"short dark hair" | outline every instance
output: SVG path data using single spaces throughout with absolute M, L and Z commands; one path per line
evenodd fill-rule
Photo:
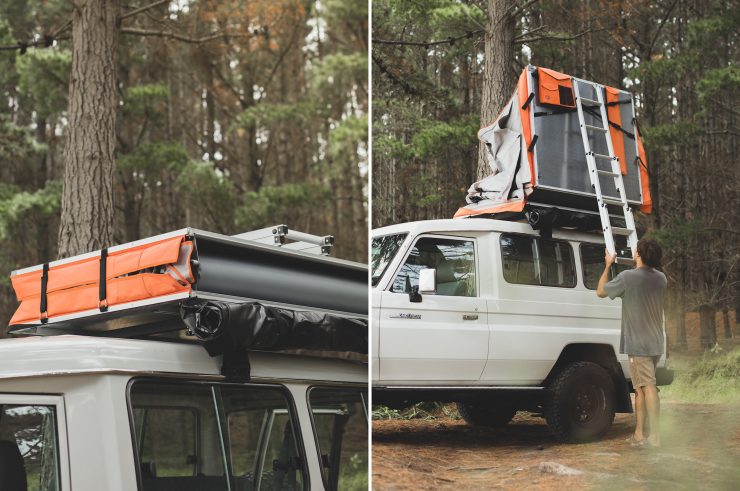
M 652 268 L 660 268 L 663 252 L 661 247 L 655 240 L 649 239 L 640 239 L 637 244 L 637 252 L 641 258 L 643 263 Z

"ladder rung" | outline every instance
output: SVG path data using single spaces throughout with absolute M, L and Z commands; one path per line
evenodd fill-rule
M 599 131 L 604 133 L 608 131 L 608 129 L 587 124 L 584 124 L 584 126 L 588 129 L 594 130 L 595 131 Z
M 601 198 L 604 203 L 609 204 L 615 205 L 624 206 L 625 202 L 624 204 L 620 199 L 611 198 L 607 197 L 603 197 Z
M 609 171 L 603 170 L 597 170 L 598 174 L 602 175 L 616 178 L 620 174 Z
M 612 227 L 612 230 L 611 228 L 613 234 L 627 236 L 631 235 L 634 231 L 630 229 L 626 228 L 618 227 Z
M 600 106 L 601 104 L 600 102 L 592 99 L 586 98 L 581 96 L 580 99 L 581 103 L 585 103 L 593 105 Z
M 633 258 L 623 257 L 617 257 L 614 261 L 618 264 L 632 266 L 635 264 L 635 260 Z
M 612 160 L 612 157 L 608 155 L 593 153 L 592 154 L 594 157 L 603 159 L 608 160 Z

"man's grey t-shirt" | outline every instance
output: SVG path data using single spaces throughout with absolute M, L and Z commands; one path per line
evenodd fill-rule
M 624 271 L 604 286 L 604 290 L 611 299 L 622 296 L 622 329 L 620 347 L 620 353 L 624 353 L 634 356 L 653 356 L 662 355 L 664 351 L 663 316 L 663 298 L 667 283 L 665 275 L 661 272 L 649 267 L 643 267 Z

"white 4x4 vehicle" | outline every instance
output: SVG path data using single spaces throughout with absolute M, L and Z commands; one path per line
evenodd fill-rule
M 604 239 L 600 235 L 561 229 L 554 230 L 551 238 L 543 238 L 526 223 L 482 218 L 436 220 L 405 223 L 374 230 L 372 249 L 372 312 L 371 331 L 373 402 L 397 407 L 424 400 L 457 402 L 460 414 L 469 424 L 491 426 L 506 425 L 519 409 L 542 413 L 556 438 L 568 441 L 586 441 L 602 436 L 611 425 L 615 412 L 632 412 L 630 374 L 626 355 L 619 354 L 621 300 L 598 299 L 595 291 L 604 263 Z M 658 385 L 670 383 L 673 373 L 665 368 L 665 354 L 658 364 Z
M 231 237 L 189 228 L 13 272 L 11 279 L 20 304 L 11 322 L 11 333 L 22 338 L 0 340 L 0 491 L 97 491 L 101 490 L 254 491 L 318 489 L 366 489 L 368 480 L 367 341 L 367 265 L 325 257 L 333 238 L 297 233 L 281 226 Z M 305 252 L 313 247 L 322 255 Z

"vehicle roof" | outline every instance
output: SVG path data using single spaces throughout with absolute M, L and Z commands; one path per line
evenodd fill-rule
M 463 219 L 444 219 L 428 220 L 400 223 L 372 230 L 373 237 L 397 233 L 409 233 L 413 235 L 418 235 L 422 233 L 435 233 L 446 234 L 464 232 L 499 232 L 520 233 L 534 235 L 539 235 L 528 223 L 487 218 L 467 218 Z M 604 239 L 602 233 L 592 232 L 586 232 L 562 228 L 556 228 L 551 235 L 556 238 L 597 243 L 603 243 Z
M 161 341 L 107 338 L 71 335 L 58 336 L 9 338 L 0 340 L 0 379 L 57 375 L 111 373 L 193 375 L 220 377 L 220 358 L 211 358 L 201 345 Z M 367 384 L 368 372 L 366 363 L 283 353 L 249 352 L 252 378 L 258 380 L 317 381 Z

